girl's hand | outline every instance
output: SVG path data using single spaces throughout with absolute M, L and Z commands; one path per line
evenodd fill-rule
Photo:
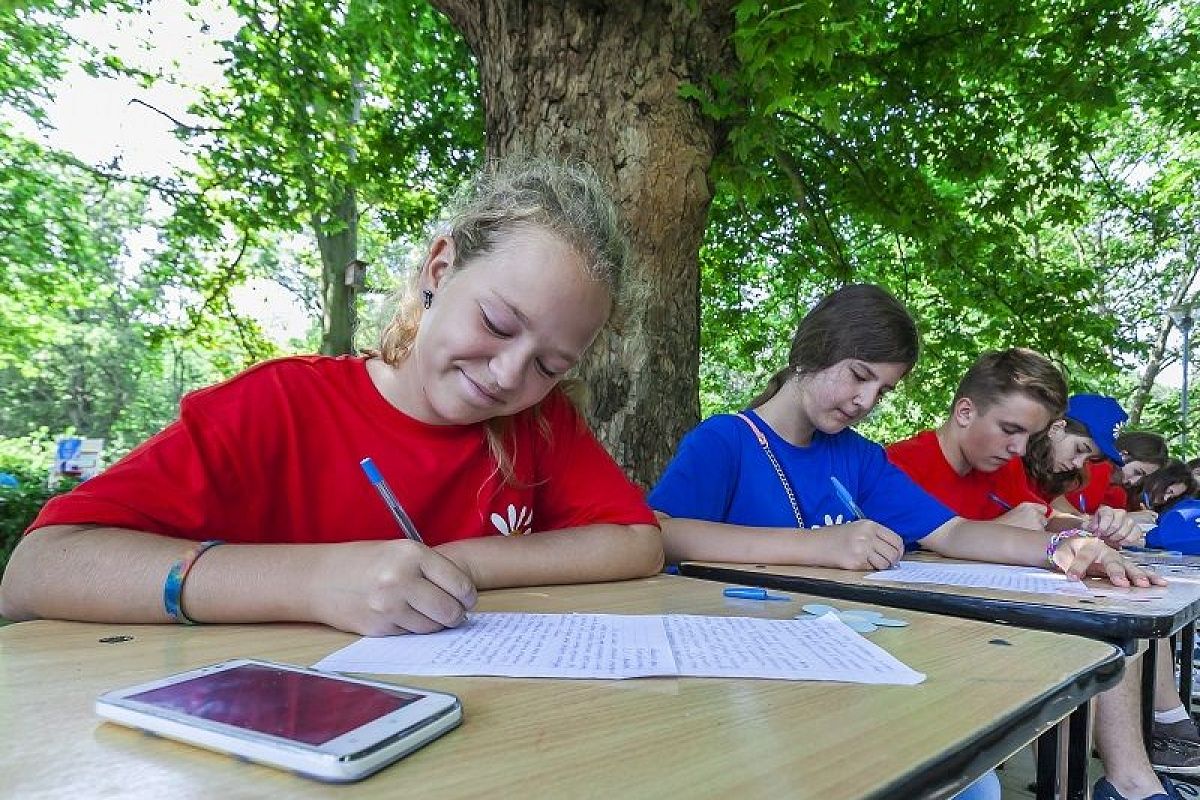
M 1061 541 L 1054 553 L 1054 563 L 1068 576 L 1078 579 L 1086 575 L 1097 577 L 1106 577 L 1113 585 L 1121 587 L 1148 587 L 1152 585 L 1166 586 L 1166 580 L 1155 573 L 1149 573 L 1130 562 L 1098 538 L 1075 536 Z
M 1151 510 L 1142 510 L 1138 511 L 1127 512 L 1128 517 L 1133 520 L 1136 525 L 1148 524 L 1152 525 L 1157 524 L 1158 514 Z
M 1094 534 L 1112 547 L 1117 548 L 1123 545 L 1135 545 L 1138 539 L 1142 538 L 1142 532 L 1133 518 L 1125 511 L 1101 505 L 1097 510 L 1083 525 L 1084 529 Z
M 899 562 L 904 552 L 904 544 L 899 536 L 884 526 L 869 520 L 861 520 L 814 530 L 802 535 L 817 537 L 821 546 L 816 565 L 852 570 L 884 570 Z
M 339 629 L 368 636 L 382 636 L 406 633 L 427 633 L 459 625 L 478 599 L 472 579 L 451 560 L 422 544 L 405 539 L 324 545 L 326 554 L 313 574 L 310 592 L 312 618 Z
M 996 519 L 995 522 L 1016 527 L 1037 530 L 1044 530 L 1047 523 L 1046 506 L 1035 502 L 1022 502 Z

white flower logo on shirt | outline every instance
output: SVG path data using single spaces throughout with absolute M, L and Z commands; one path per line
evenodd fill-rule
M 824 515 L 824 524 L 815 524 L 811 526 L 810 530 L 815 530 L 824 527 L 845 524 L 846 522 L 842 514 L 838 514 L 835 518 L 828 514 Z
M 519 512 L 513 504 L 509 504 L 507 508 L 507 518 L 497 513 L 492 513 L 490 517 L 492 523 L 500 534 L 507 536 L 512 535 L 521 535 L 530 533 L 532 524 L 532 511 L 528 508 L 523 506 Z

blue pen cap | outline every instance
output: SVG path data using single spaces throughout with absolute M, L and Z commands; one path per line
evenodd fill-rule
M 360 465 L 371 483 L 377 484 L 383 481 L 382 476 L 370 457 L 366 457 L 360 461 Z

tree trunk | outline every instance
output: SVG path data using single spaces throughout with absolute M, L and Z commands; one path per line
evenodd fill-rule
M 312 221 L 322 261 L 323 330 L 320 352 L 327 355 L 339 355 L 353 352 L 353 338 L 356 325 L 355 300 L 355 288 L 346 284 L 347 267 L 357 259 L 357 243 L 358 213 L 354 188 L 347 188 L 341 199 L 332 211 L 330 218 L 324 220 L 315 216 Z
M 1170 331 L 1173 325 L 1169 315 L 1160 320 L 1157 337 L 1131 401 L 1129 412 L 1131 425 L 1136 426 L 1140 424 L 1141 416 L 1160 371 L 1167 365 L 1167 348 Z M 1200 267 L 1191 248 L 1184 243 L 1184 256 L 1189 266 L 1182 280 L 1177 282 L 1176 287 L 1164 308 L 1169 308 L 1182 304 L 1190 293 L 1190 288 L 1200 273 Z
M 722 138 L 718 125 L 678 95 L 682 83 L 707 84 L 710 75 L 732 75 L 732 2 L 607 3 L 579 0 L 551 4 L 518 0 L 432 0 L 460 30 L 479 61 L 489 158 L 523 152 L 578 157 L 589 163 L 609 185 L 628 225 L 636 272 L 649 286 L 643 328 L 623 337 L 603 335 L 580 370 L 592 396 L 589 419 L 601 440 L 636 481 L 647 486 L 657 479 L 681 437 L 699 418 L 699 254 L 712 195 L 707 175 Z

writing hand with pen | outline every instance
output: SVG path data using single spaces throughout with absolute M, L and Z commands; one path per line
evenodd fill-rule
M 844 484 L 835 476 L 830 476 L 830 482 L 835 494 L 854 520 L 846 523 L 812 530 L 808 535 L 815 545 L 812 564 L 854 570 L 884 570 L 893 567 L 904 555 L 904 543 L 900 536 L 885 526 L 869 519 Z
M 1083 522 L 1082 529 L 1094 534 L 1109 546 L 1116 548 L 1126 545 L 1138 545 L 1139 541 L 1144 541 L 1144 535 L 1135 518 L 1124 510 L 1102 505 Z
M 461 624 L 477 599 L 476 587 L 471 577 L 455 562 L 425 545 L 415 526 L 372 461 L 368 457 L 359 464 L 387 506 L 404 538 L 391 540 L 353 542 L 323 546 L 321 566 L 312 577 L 313 618 L 332 626 L 368 636 L 382 636 L 406 633 L 429 633 Z
M 1044 504 L 1026 501 L 1018 504 L 997 518 L 996 522 L 1016 527 L 1037 530 L 1044 530 L 1047 523 L 1047 508 Z

